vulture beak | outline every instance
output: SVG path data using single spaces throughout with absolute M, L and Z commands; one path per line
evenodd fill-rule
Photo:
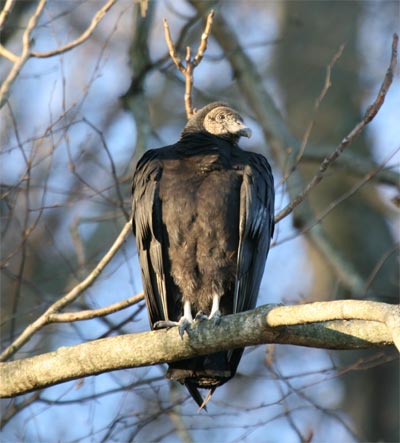
M 246 126 L 242 120 L 236 119 L 235 121 L 231 122 L 230 123 L 229 132 L 233 134 L 238 137 L 244 136 L 245 137 L 250 138 L 252 134 L 252 132 L 250 128 Z
M 252 136 L 252 132 L 250 128 L 245 126 L 244 126 L 236 133 L 240 136 L 243 136 L 249 138 Z

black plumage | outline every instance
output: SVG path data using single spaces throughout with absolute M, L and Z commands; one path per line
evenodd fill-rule
M 273 230 L 274 194 L 273 179 L 268 161 L 262 155 L 241 150 L 237 143 L 241 136 L 250 136 L 250 132 L 237 112 L 223 103 L 215 102 L 199 110 L 187 123 L 178 142 L 166 147 L 147 151 L 138 163 L 133 180 L 133 229 L 137 242 L 145 295 L 151 328 L 166 327 L 177 324 L 182 335 L 197 314 L 205 315 L 218 325 L 219 316 L 254 309 Z M 167 376 L 184 384 L 200 407 L 204 406 L 214 390 L 235 375 L 244 349 L 236 349 L 177 362 L 170 364 Z M 204 402 L 197 388 L 207 388 L 211 391 Z

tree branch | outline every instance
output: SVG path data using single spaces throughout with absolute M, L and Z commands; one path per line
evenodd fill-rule
M 125 335 L 92 341 L 70 347 L 62 347 L 56 351 L 25 359 L 0 364 L 0 397 L 10 397 L 70 380 L 120 369 L 146 366 L 179 360 L 220 351 L 267 343 L 276 343 L 334 349 L 359 349 L 392 345 L 394 340 L 399 344 L 400 328 L 400 306 L 365 301 L 344 300 L 337 301 L 295 306 L 264 305 L 254 310 L 222 317 L 220 325 L 216 326 L 211 322 L 200 322 L 191 330 L 190 337 L 186 333 L 182 340 L 175 328 L 164 330 Z
M 14 3 L 15 3 L 15 0 L 6 0 L 6 1 L 2 10 L 0 14 L 0 30 L 3 28 L 4 24 L 8 17 L 9 13 L 10 13 Z
M 46 0 L 40 0 L 35 11 L 31 17 L 25 30 L 22 39 L 22 51 L 19 56 L 13 53 L 0 44 L 0 55 L 6 58 L 14 63 L 11 70 L 1 85 L 0 90 L 0 109 L 7 100 L 10 88 L 24 65 L 30 57 L 45 58 L 50 57 L 64 53 L 78 46 L 87 40 L 92 34 L 94 30 L 114 4 L 116 3 L 116 0 L 110 0 L 101 8 L 96 13 L 87 29 L 76 39 L 69 43 L 51 51 L 44 52 L 32 51 L 31 49 L 32 33 L 36 26 L 38 20 L 41 15 L 46 4 Z M 8 0 L 5 5 L 0 15 L 0 24 L 3 24 L 7 17 L 13 2 Z
M 400 187 L 400 174 L 394 170 L 388 169 L 390 168 L 378 170 L 381 164 L 378 164 L 370 159 L 364 158 L 354 152 L 345 150 L 342 154 L 331 167 L 346 171 L 350 175 L 358 177 L 363 177 L 373 170 L 377 170 L 375 175 L 371 177 L 371 181 L 389 185 L 398 188 Z M 319 163 L 332 152 L 333 147 L 320 145 L 318 146 L 309 146 L 305 152 L 302 161 L 305 162 L 317 162 Z
M 113 7 L 117 0 L 109 0 L 103 7 L 98 10 L 87 29 L 76 39 L 56 49 L 44 52 L 35 51 L 31 51 L 30 56 L 38 58 L 47 58 L 67 52 L 72 49 L 80 45 L 84 42 L 90 37 L 97 26 L 102 20 L 107 12 Z
M 58 313 L 50 314 L 48 319 L 48 323 L 56 323 L 79 321 L 87 320 L 105 316 L 117 312 L 135 304 L 140 301 L 144 300 L 144 293 L 142 292 L 138 294 L 129 298 L 108 306 L 102 308 L 90 310 L 86 310 L 75 312 Z
M 326 171 L 331 165 L 354 140 L 363 130 L 367 124 L 371 122 L 378 112 L 382 105 L 392 82 L 394 72 L 397 62 L 397 56 L 398 36 L 395 32 L 393 36 L 391 57 L 390 64 L 388 68 L 379 91 L 374 101 L 367 109 L 363 118 L 342 140 L 338 147 L 328 156 L 322 161 L 317 172 L 302 192 L 277 214 L 277 219 L 282 219 L 293 211 L 295 207 L 305 200 L 305 199 L 314 187 L 320 183 L 324 177 Z
M 201 37 L 201 41 L 196 56 L 192 59 L 191 54 L 191 50 L 189 46 L 186 49 L 186 65 L 185 67 L 178 56 L 177 56 L 170 32 L 167 20 L 163 19 L 165 33 L 165 37 L 169 50 L 170 57 L 178 69 L 184 74 L 185 80 L 185 104 L 186 114 L 188 119 L 196 112 L 192 105 L 192 98 L 193 76 L 194 69 L 199 65 L 202 60 L 207 47 L 208 38 L 211 28 L 214 15 L 214 11 L 212 9 L 207 18 L 205 28 Z
M 131 230 L 131 221 L 128 221 L 124 226 L 114 243 L 89 275 L 81 282 L 77 285 L 63 297 L 58 300 L 52 305 L 39 317 L 27 327 L 13 343 L 4 350 L 0 356 L 0 361 L 5 361 L 26 343 L 34 334 L 51 321 L 52 316 L 74 300 L 85 290 L 94 283 L 94 282 L 122 245 L 126 237 Z
M 10 87 L 15 80 L 19 73 L 22 68 L 30 56 L 31 42 L 31 35 L 44 8 L 47 0 L 40 0 L 33 15 L 30 18 L 27 25 L 22 37 L 22 52 L 15 62 L 11 70 L 1 85 L 0 90 L 0 108 L 3 106 L 7 99 Z

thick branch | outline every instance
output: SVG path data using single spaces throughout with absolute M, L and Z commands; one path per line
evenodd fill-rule
M 284 307 L 273 305 L 266 305 L 251 311 L 223 317 L 218 326 L 206 321 L 198 323 L 190 334 L 181 339 L 176 328 L 120 336 L 97 340 L 70 347 L 63 347 L 53 352 L 34 357 L 0 364 L 0 397 L 10 397 L 70 380 L 114 370 L 159 364 L 224 350 L 267 343 L 276 343 L 334 349 L 355 349 L 388 346 L 393 343 L 392 334 L 394 330 L 399 330 L 400 316 L 399 307 L 375 302 L 357 302 L 350 299 L 337 302 L 317 303 L 306 305 Z M 297 322 L 317 322 L 315 323 L 296 325 Z M 393 328 L 390 332 L 386 325 Z

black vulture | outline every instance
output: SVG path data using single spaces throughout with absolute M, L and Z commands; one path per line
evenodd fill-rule
M 177 144 L 147 151 L 139 161 L 133 179 L 133 232 L 136 237 L 146 302 L 152 329 L 179 325 L 179 332 L 182 336 L 194 319 L 206 316 L 218 325 L 219 316 L 254 309 L 274 227 L 274 186 L 270 165 L 264 156 L 240 149 L 237 142 L 241 136 L 250 137 L 251 133 L 238 112 L 221 102 L 214 102 L 197 111 L 188 121 Z M 171 363 L 166 376 L 185 385 L 200 408 L 204 407 L 216 388 L 230 380 L 235 374 L 244 349 L 236 349 Z M 204 402 L 198 388 L 206 388 L 210 390 Z

